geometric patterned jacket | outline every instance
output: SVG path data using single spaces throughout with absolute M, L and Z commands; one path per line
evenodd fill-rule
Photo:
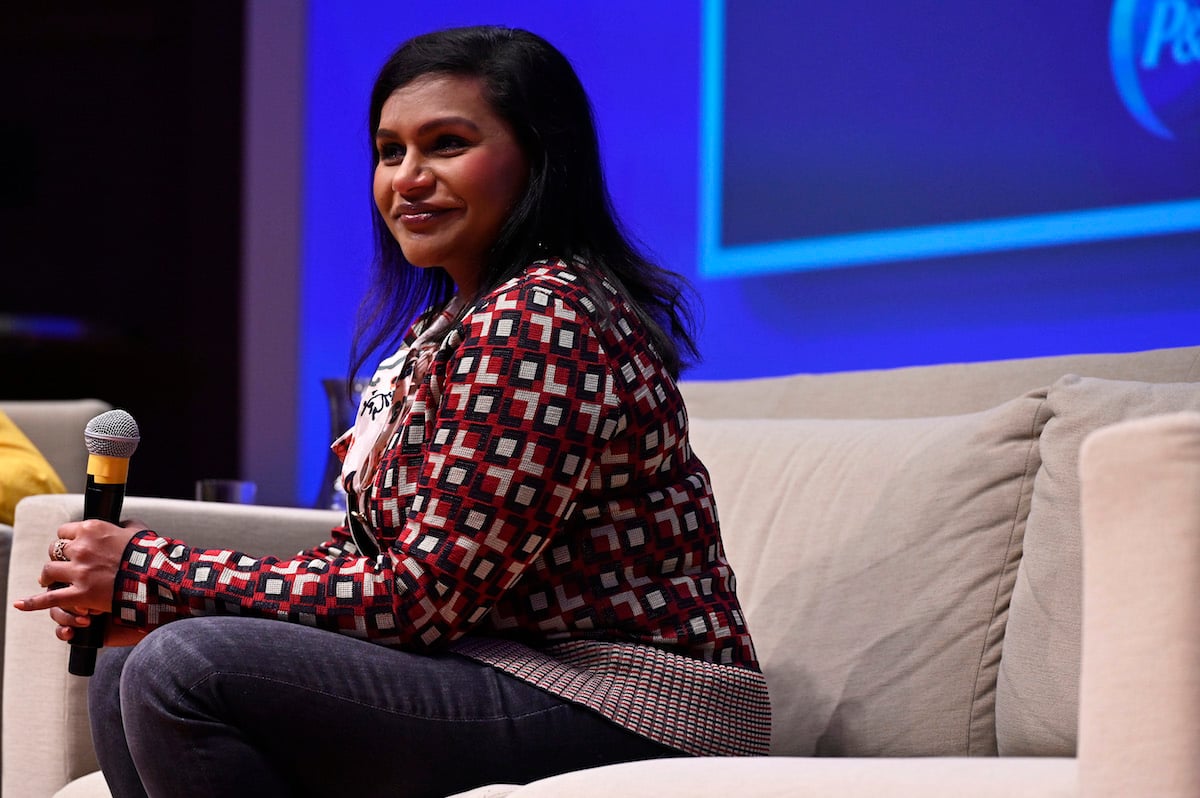
M 593 297 L 565 263 L 539 262 L 480 300 L 447 333 L 413 396 L 409 417 L 388 444 L 377 472 L 370 512 L 373 541 L 357 541 L 341 526 L 326 543 L 287 559 L 194 548 L 146 529 L 130 541 L 118 577 L 113 618 L 146 629 L 190 615 L 233 613 L 299 622 L 411 650 L 453 649 L 599 712 L 628 729 L 689 754 L 766 754 L 770 739 L 770 705 L 723 547 L 707 470 L 690 449 L 683 398 L 641 330 L 635 314 L 611 287 Z

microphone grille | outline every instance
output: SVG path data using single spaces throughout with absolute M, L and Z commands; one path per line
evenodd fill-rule
M 85 444 L 90 454 L 122 458 L 128 458 L 134 453 L 140 440 L 140 436 L 137 424 L 128 412 L 119 409 L 105 412 L 91 419 L 87 424 L 84 432 Z

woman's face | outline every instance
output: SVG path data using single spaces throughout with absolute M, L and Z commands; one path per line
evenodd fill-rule
M 497 115 L 484 98 L 480 79 L 434 74 L 421 77 L 393 92 L 383 105 L 375 141 L 378 157 L 373 190 L 378 209 L 409 262 L 418 267 L 442 267 L 454 280 L 460 293 L 470 295 L 477 289 L 487 253 L 496 240 L 504 221 L 527 186 L 529 166 L 509 124 Z

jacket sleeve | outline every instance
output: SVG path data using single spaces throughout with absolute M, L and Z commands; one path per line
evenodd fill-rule
M 626 426 L 616 383 L 594 323 L 575 302 L 536 284 L 521 282 L 477 307 L 450 335 L 433 366 L 430 384 L 443 387 L 426 408 L 415 408 L 409 430 L 425 438 L 413 496 L 399 512 L 395 542 L 375 558 L 362 557 L 342 539 L 293 559 L 255 558 L 234 551 L 197 549 L 149 530 L 135 535 L 127 548 L 115 591 L 114 615 L 123 623 L 149 628 L 184 616 L 220 613 L 270 617 L 322 627 L 392 645 L 426 649 L 450 642 L 476 624 L 540 553 L 573 509 L 607 443 Z M 380 465 L 403 469 L 402 451 Z

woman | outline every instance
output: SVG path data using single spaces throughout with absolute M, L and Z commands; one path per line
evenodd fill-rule
M 677 277 L 640 259 L 618 231 L 602 181 L 597 142 L 587 98 L 567 60 L 544 40 L 520 30 L 471 27 L 420 36 L 404 44 L 383 67 L 372 93 L 370 119 L 375 166 L 377 266 L 355 345 L 355 370 L 381 346 L 400 350 L 382 362 L 365 393 L 355 427 L 337 442 L 351 512 L 329 542 L 287 560 L 192 548 L 133 522 L 121 528 L 93 520 L 65 525 L 40 579 L 71 586 L 18 602 L 21 609 L 49 609 L 64 640 L 94 612 L 113 612 L 109 643 L 138 645 L 104 650 L 89 695 L 95 747 L 114 795 L 445 795 L 488 782 L 524 782 L 581 767 L 671 755 L 766 753 L 770 707 L 723 552 L 707 473 L 688 446 L 685 411 L 674 381 L 685 355 L 695 352 Z M 400 341 L 403 319 L 418 318 Z

